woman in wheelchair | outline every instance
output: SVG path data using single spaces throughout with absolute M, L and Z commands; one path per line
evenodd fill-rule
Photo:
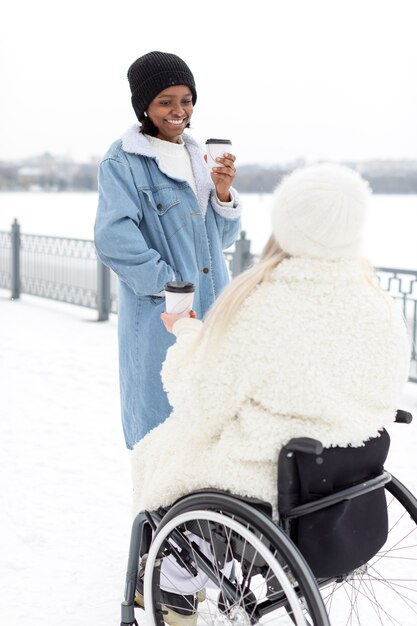
M 148 624 L 330 624 L 325 599 L 330 584 L 339 586 L 380 549 L 386 537 L 385 521 L 378 531 L 368 526 L 386 518 L 385 487 L 391 477 L 382 470 L 389 447 L 384 427 L 393 422 L 409 371 L 410 351 L 404 319 L 396 303 L 378 287 L 371 264 L 362 257 L 362 242 L 370 192 L 367 183 L 355 172 L 340 165 L 322 164 L 296 170 L 277 187 L 272 201 L 272 234 L 258 263 L 231 282 L 223 291 L 205 320 L 162 314 L 165 328 L 176 335 L 176 343 L 170 348 L 161 375 L 172 409 L 171 416 L 136 445 L 132 454 L 135 512 L 139 514 L 133 528 L 126 598 L 122 608 L 122 624 L 132 624 L 132 580 L 137 584 L 136 602 L 145 606 Z M 337 615 L 333 624 L 402 624 L 406 621 L 384 621 L 386 613 L 372 600 L 372 617 L 359 622 L 358 603 L 366 586 L 363 581 L 349 612 L 351 622 Z M 330 532 L 319 511 L 310 509 L 328 498 L 332 515 Z M 142 557 L 139 576 L 134 565 L 139 552 Z M 310 479 L 310 493 L 299 496 Z M 292 447 L 291 439 L 308 438 Z M 355 535 L 358 525 L 363 531 L 360 539 Z M 353 540 L 346 535 L 353 527 Z M 304 538 L 304 558 L 300 553 Z

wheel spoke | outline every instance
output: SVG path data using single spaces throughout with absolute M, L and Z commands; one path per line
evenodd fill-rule
M 252 520 L 246 521 L 239 515 L 225 515 L 215 511 L 198 510 L 183 513 L 169 520 L 156 534 L 151 545 L 145 567 L 145 607 L 152 606 L 155 612 L 166 607 L 177 613 L 185 610 L 192 611 L 196 593 L 201 590 L 196 582 L 201 581 L 205 575 L 205 599 L 201 599 L 197 607 L 198 617 L 197 626 L 251 626 L 257 624 L 261 626 L 329 626 L 328 620 L 316 622 L 305 619 L 307 605 L 314 605 L 313 597 L 320 599 L 315 580 L 299 582 L 294 577 L 292 564 L 282 566 L 283 559 L 279 544 L 282 539 L 294 552 L 294 558 L 300 559 L 299 554 L 282 531 L 270 522 L 266 523 L 269 537 Z M 167 545 L 176 551 L 176 560 L 163 549 Z M 159 578 L 157 563 L 162 558 Z M 304 596 L 305 588 L 309 594 L 307 603 Z M 191 572 L 198 569 L 198 575 L 193 577 Z M 168 603 L 167 594 L 174 597 Z M 320 604 L 320 610 L 326 615 Z
M 370 561 L 350 574 L 342 581 L 323 585 L 321 591 L 332 623 L 349 626 L 357 626 L 379 624 L 386 626 L 400 626 L 417 624 L 417 508 L 414 499 L 402 497 L 403 505 L 394 495 L 388 503 L 389 531 L 386 543 Z M 398 490 L 403 497 L 402 487 L 399 483 Z

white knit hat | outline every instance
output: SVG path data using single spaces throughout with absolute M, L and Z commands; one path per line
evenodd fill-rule
M 344 166 L 327 163 L 300 168 L 294 171 L 281 182 L 275 191 L 272 202 L 272 231 L 281 248 L 290 255 L 303 257 L 331 259 L 336 258 L 354 257 L 361 254 L 363 232 L 370 194 L 369 185 L 356 171 Z

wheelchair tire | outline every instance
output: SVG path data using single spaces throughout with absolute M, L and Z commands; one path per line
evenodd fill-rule
M 210 492 L 200 492 L 184 498 L 175 504 L 159 522 L 147 556 L 144 580 L 144 593 L 147 623 L 156 625 L 173 624 L 171 611 L 181 612 L 191 597 L 188 622 L 192 626 L 250 626 L 257 624 L 268 626 L 292 625 L 301 626 L 330 626 L 326 610 L 313 574 L 301 554 L 284 532 L 267 515 L 235 497 L 225 494 Z M 193 617 L 193 600 L 201 590 L 202 581 L 205 576 L 205 599 L 201 600 Z M 188 587 L 186 591 L 178 581 L 186 575 Z M 164 558 L 169 565 L 164 569 Z M 172 604 L 166 601 L 172 597 Z
M 377 626 L 382 625 L 411 626 L 417 624 L 417 500 L 401 482 L 392 476 L 390 482 L 385 485 L 389 522 L 389 531 L 386 543 L 368 563 L 336 581 L 319 581 L 320 589 L 332 624 L 349 624 L 349 626 Z

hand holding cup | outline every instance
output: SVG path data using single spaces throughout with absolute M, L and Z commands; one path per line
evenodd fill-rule
M 163 312 L 160 317 L 165 327 L 168 332 L 173 333 L 173 327 L 176 321 L 185 317 L 185 314 L 180 314 L 176 315 Z M 192 310 L 188 312 L 188 317 L 196 319 L 196 313 Z
M 234 164 L 236 157 L 229 152 L 232 147 L 232 142 L 227 139 L 215 139 L 211 138 L 206 141 L 207 154 L 205 156 L 205 160 L 211 171 L 211 176 L 216 189 L 216 193 L 220 202 L 227 202 L 231 201 L 230 188 L 236 174 L 236 169 Z
M 217 167 L 224 167 L 224 164 L 215 160 L 219 157 L 222 158 L 225 154 L 229 153 L 232 147 L 232 142 L 228 139 L 217 139 L 211 138 L 206 140 L 207 160 L 207 164 L 210 168 Z
M 177 315 L 186 314 L 192 309 L 195 287 L 193 283 L 184 281 L 171 281 L 165 284 L 166 313 Z

